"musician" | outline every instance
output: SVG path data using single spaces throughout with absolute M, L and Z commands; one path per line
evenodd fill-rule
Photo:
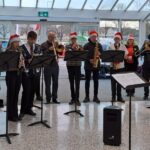
M 38 68 L 34 69 L 30 69 L 28 68 L 30 63 L 31 62 L 34 55 L 39 55 L 41 52 L 40 47 L 37 43 L 36 45 L 37 36 L 36 32 L 32 31 L 30 31 L 27 36 L 27 43 L 26 43 L 21 46 L 24 59 L 25 59 L 25 64 L 26 68 L 24 72 L 22 74 L 22 85 L 23 89 L 22 96 L 21 105 L 21 109 L 19 118 L 22 119 L 26 113 L 27 114 L 33 116 L 37 115 L 36 114 L 32 109 L 33 105 L 34 97 L 36 91 L 37 83 L 37 78 L 39 77 L 40 69 Z
M 87 42 L 84 46 L 84 50 L 88 50 L 88 60 L 85 61 L 85 90 L 86 96 L 83 102 L 85 103 L 90 102 L 89 94 L 90 82 L 91 78 L 91 74 L 93 74 L 94 88 L 94 96 L 93 101 L 97 103 L 100 103 L 100 101 L 98 97 L 98 88 L 99 84 L 98 81 L 99 77 L 100 63 L 100 55 L 102 52 L 103 51 L 102 46 L 98 41 L 98 33 L 95 31 L 93 30 L 89 32 L 89 39 L 88 44 Z
M 117 32 L 114 37 L 114 44 L 111 44 L 109 48 L 111 50 L 121 50 L 125 52 L 125 54 L 124 58 L 126 59 L 128 54 L 128 51 L 126 47 L 124 46 L 126 45 L 121 44 L 121 42 L 123 38 L 121 33 L 119 32 Z M 111 84 L 112 96 L 112 100 L 113 102 L 117 100 L 117 101 L 125 103 L 123 102 L 125 102 L 122 97 L 121 91 L 121 87 L 112 77 L 111 79 Z M 115 62 L 111 64 L 111 69 L 110 73 L 113 74 L 120 73 L 124 71 L 124 61 L 122 62 Z M 116 96 L 117 94 L 117 98 L 116 100 Z
M 150 54 L 150 35 L 149 33 L 148 38 L 144 43 L 141 50 L 141 55 L 144 56 L 144 62 L 142 68 L 143 72 L 142 75 L 143 73 L 143 77 L 148 83 L 150 80 L 150 59 L 149 61 L 150 57 L 149 58 Z M 149 93 L 149 87 L 144 87 L 144 98 L 142 99 L 147 100 L 148 99 Z
M 48 35 L 48 40 L 41 45 L 41 49 L 44 55 L 45 54 L 52 54 L 56 56 L 52 62 L 48 65 L 45 67 L 44 68 L 44 74 L 45 86 L 46 100 L 48 105 L 51 101 L 52 98 L 52 102 L 56 104 L 60 104 L 61 103 L 57 101 L 58 82 L 59 71 L 58 58 L 58 54 L 62 54 L 62 53 L 64 49 L 64 47 L 59 45 L 57 41 L 56 40 L 56 34 L 53 32 L 49 32 Z M 51 81 L 52 83 L 52 93 L 51 90 Z
M 125 45 L 128 51 L 127 59 L 125 59 L 125 71 L 130 72 L 136 72 L 138 67 L 138 57 L 136 55 L 139 50 L 138 44 L 137 46 L 134 41 L 134 37 L 131 33 L 131 35 L 129 35 L 129 37 L 127 41 L 127 44 Z M 130 92 L 131 96 L 134 96 L 135 90 L 134 88 L 131 92 L 131 89 Z M 129 96 L 129 92 L 130 91 L 126 90 L 127 94 L 127 96 Z
M 67 61 L 67 64 L 66 62 L 69 78 L 71 92 L 71 96 L 72 98 L 70 102 L 68 103 L 71 105 L 75 103 L 79 106 L 81 105 L 79 99 L 80 82 L 81 66 L 81 61 Z M 66 46 L 66 51 L 80 51 L 84 49 L 77 43 L 77 34 L 76 32 L 72 32 L 71 34 L 70 32 L 70 44 Z
M 18 71 L 7 71 L 6 73 L 6 77 L 7 93 L 7 99 L 8 111 L 7 109 L 8 113 L 8 119 L 9 121 L 13 121 L 15 122 L 19 121 L 18 114 L 18 97 L 21 85 L 21 74 L 18 69 Z M 20 40 L 19 36 L 16 34 L 15 34 L 11 36 L 10 35 L 9 44 L 6 50 L 6 51 L 11 52 L 20 52 L 18 49 Z M 18 68 L 21 68 L 22 64 L 23 66 L 23 61 L 21 59 L 22 59 L 21 54 L 21 52 L 20 54 L 20 60 Z

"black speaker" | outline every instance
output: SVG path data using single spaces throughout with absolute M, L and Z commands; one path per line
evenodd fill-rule
M 116 106 L 108 106 L 110 107 L 105 107 L 103 111 L 104 111 L 103 122 L 103 140 L 104 144 L 109 145 L 116 146 L 120 146 L 121 142 L 121 113 L 122 109 Z
M 3 101 L 4 100 L 0 99 L 0 108 L 4 107 Z

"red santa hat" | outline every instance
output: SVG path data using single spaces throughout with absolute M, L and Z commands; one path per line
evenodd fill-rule
M 20 42 L 20 40 L 19 35 L 15 34 L 13 35 L 11 35 L 9 40 L 10 44 L 13 42 Z
M 95 36 L 99 37 L 98 36 L 98 34 L 95 30 L 91 30 L 89 33 L 89 35 L 90 37 Z
M 118 39 L 123 40 L 123 37 L 121 32 L 116 32 L 118 33 L 115 33 L 114 39 L 116 38 L 120 38 Z
M 77 32 L 71 32 L 69 36 L 70 36 L 70 39 L 75 38 L 77 38 Z
M 132 34 L 130 34 L 128 38 L 128 40 L 134 40 L 134 35 Z

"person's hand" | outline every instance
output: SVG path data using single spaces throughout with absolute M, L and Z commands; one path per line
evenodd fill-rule
M 132 60 L 132 56 L 128 56 L 127 58 L 128 60 Z
M 90 63 L 93 64 L 94 63 L 94 59 L 90 59 Z
M 54 49 L 54 47 L 52 46 L 48 48 L 50 49 L 48 50 L 53 51 Z

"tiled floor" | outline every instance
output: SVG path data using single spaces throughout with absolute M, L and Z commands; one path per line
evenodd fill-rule
M 119 106 L 125 110 L 122 113 L 122 143 L 120 147 L 107 146 L 103 144 L 103 108 L 111 104 L 108 102 L 104 102 L 99 105 L 92 103 L 87 104 L 83 104 L 80 108 L 81 111 L 84 115 L 84 117 L 79 117 L 78 115 L 72 114 L 68 116 L 64 115 L 64 113 L 74 108 L 67 104 L 55 105 L 50 105 L 44 106 L 44 118 L 48 120 L 48 123 L 52 128 L 49 129 L 41 125 L 37 125 L 32 127 L 28 127 L 27 125 L 32 122 L 36 121 L 40 119 L 40 110 L 34 109 L 37 113 L 36 117 L 25 116 L 25 118 L 19 123 L 15 123 L 9 122 L 9 132 L 17 132 L 21 135 L 11 138 L 12 142 L 11 146 L 7 143 L 5 138 L 0 138 L 0 150 L 128 150 L 128 102 L 125 104 L 121 104 L 117 103 L 115 104 Z M 150 150 L 150 109 L 145 109 L 145 102 L 132 102 L 132 150 Z M 0 128 L 0 132 L 3 133 L 5 128 L 5 124 L 4 119 L 5 114 L 1 113 L 0 120 L 1 123 Z

